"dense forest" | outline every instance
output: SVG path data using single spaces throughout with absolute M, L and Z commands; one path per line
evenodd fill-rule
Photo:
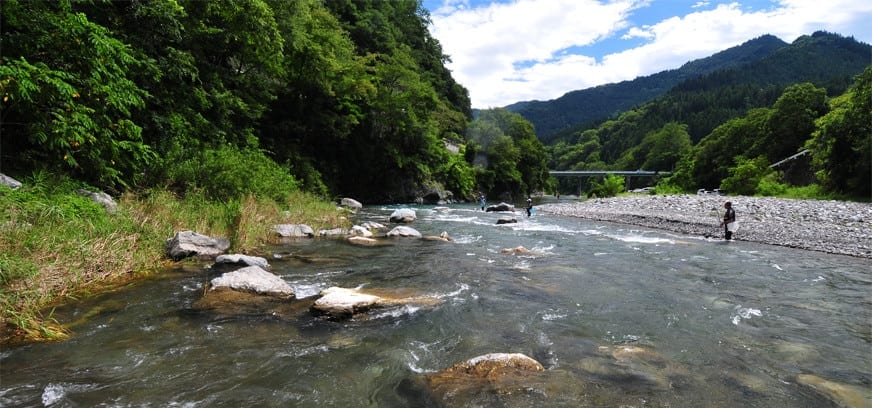
M 453 80 L 439 42 L 428 33 L 429 16 L 420 1 L 312 0 L 245 0 L 210 2 L 195 0 L 116 1 L 10 1 L 3 1 L 0 126 L 0 171 L 15 177 L 40 172 L 65 175 L 116 194 L 130 189 L 165 188 L 180 194 L 196 190 L 216 199 L 229 199 L 250 193 L 279 197 L 288 191 L 302 189 L 328 198 L 343 194 L 370 202 L 406 202 L 425 196 L 470 198 L 480 190 L 498 194 L 540 189 L 544 183 L 542 177 L 525 173 L 528 168 L 545 168 L 544 146 L 539 145 L 536 166 L 513 162 L 520 175 L 471 162 L 478 156 L 501 153 L 484 147 L 492 144 L 482 139 L 468 146 L 465 134 L 472 117 L 467 89 Z M 511 136 L 507 154 L 526 149 L 527 137 Z M 495 157 L 482 163 L 505 163 L 504 158 Z

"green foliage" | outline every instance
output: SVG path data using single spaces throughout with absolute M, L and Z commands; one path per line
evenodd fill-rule
M 729 176 L 720 183 L 720 188 L 731 194 L 746 195 L 754 195 L 760 182 L 771 170 L 768 166 L 767 160 L 761 156 L 754 159 L 749 159 L 739 156 L 735 158 L 736 166 L 729 168 Z
M 771 172 L 760 178 L 760 179 L 756 188 L 756 195 L 765 196 L 781 196 L 787 192 L 790 186 L 781 182 L 781 175 L 777 172 Z
M 11 0 L 2 7 L 4 56 L 0 69 L 0 93 L 2 97 L 2 149 L 5 161 L 15 167 L 30 169 L 41 167 L 80 177 L 107 187 L 124 186 L 155 157 L 152 149 L 143 143 L 140 126 L 131 120 L 133 112 L 144 107 L 147 94 L 128 77 L 128 72 L 137 70 L 142 64 L 129 47 L 112 36 L 109 30 L 89 20 L 85 14 L 70 12 L 68 2 L 19 2 Z
M 535 191 L 544 191 L 548 186 L 549 177 L 547 165 L 549 156 L 546 149 L 536 137 L 532 125 L 519 115 L 502 109 L 480 111 L 479 118 L 470 125 L 467 137 L 474 143 L 481 146 L 486 155 L 486 164 L 481 163 L 485 168 L 476 183 L 488 192 L 498 194 L 508 194 L 515 198 L 525 196 Z
M 452 191 L 456 197 L 472 197 L 475 195 L 476 181 L 474 168 L 465 160 L 464 148 L 457 154 L 446 154 L 443 164 L 436 170 L 436 175 L 440 180 L 444 180 L 445 186 L 448 190 Z
M 818 170 L 816 175 L 827 192 L 847 194 L 856 197 L 867 198 L 872 197 L 872 64 L 857 78 L 851 89 L 843 97 L 832 99 L 832 110 L 815 122 L 817 129 L 805 145 L 811 152 L 814 165 Z
M 265 197 L 281 202 L 289 194 L 298 190 L 298 182 L 286 170 L 268 158 L 263 151 L 255 149 L 241 149 L 231 146 L 224 146 L 217 149 L 206 149 L 189 158 L 170 158 L 172 165 L 168 165 L 167 182 L 169 186 L 184 193 L 202 191 L 207 198 L 222 201 L 238 200 L 249 194 Z
M 601 182 L 594 182 L 593 187 L 590 194 L 599 197 L 613 197 L 625 191 L 625 178 L 614 174 L 610 174 L 603 178 Z

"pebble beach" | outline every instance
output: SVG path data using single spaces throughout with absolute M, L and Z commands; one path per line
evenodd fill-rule
M 725 201 L 731 201 L 738 221 L 738 230 L 733 236 L 734 240 L 761 243 L 872 259 L 872 204 L 855 202 L 788 199 L 761 197 L 702 195 L 632 195 L 626 196 L 542 204 L 536 209 L 544 212 L 593 220 L 621 223 L 691 235 L 718 238 L 723 238 L 723 227 L 719 227 Z

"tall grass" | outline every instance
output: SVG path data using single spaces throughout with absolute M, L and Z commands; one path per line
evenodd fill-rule
M 305 223 L 316 229 L 346 227 L 348 222 L 334 205 L 304 193 L 290 193 L 282 202 L 250 195 L 236 200 L 214 201 L 201 194 L 186 194 L 182 200 L 166 190 L 151 190 L 138 194 L 128 193 L 119 198 L 117 210 L 110 215 L 99 205 L 75 193 L 78 184 L 66 181 L 49 181 L 36 177 L 25 182 L 26 187 L 16 190 L 0 187 L 0 310 L 2 317 L 0 332 L 4 342 L 64 339 L 68 331 L 51 317 L 50 307 L 78 297 L 99 293 L 148 274 L 168 264 L 165 254 L 165 241 L 180 230 L 192 230 L 206 235 L 231 239 L 231 251 L 254 254 L 273 239 L 272 225 L 283 223 Z

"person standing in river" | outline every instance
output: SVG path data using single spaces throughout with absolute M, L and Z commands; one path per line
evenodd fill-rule
M 730 201 L 724 202 L 724 207 L 726 210 L 721 224 L 725 229 L 725 233 L 724 237 L 727 241 L 731 240 L 732 234 L 729 224 L 736 222 L 736 217 Z

